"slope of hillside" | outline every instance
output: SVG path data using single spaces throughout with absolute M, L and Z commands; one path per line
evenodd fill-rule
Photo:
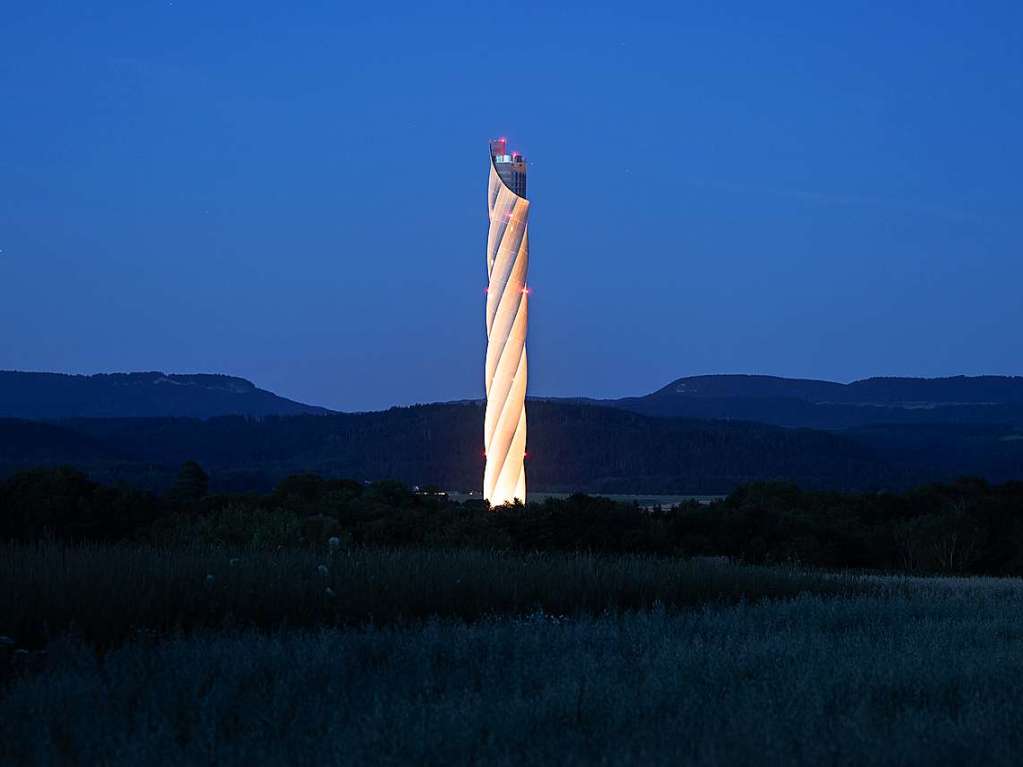
M 478 489 L 483 471 L 481 407 L 471 404 L 417 406 L 374 413 L 287 417 L 187 419 L 76 419 L 59 422 L 49 463 L 73 463 L 88 469 L 98 478 L 166 486 L 183 460 L 196 459 L 211 472 L 215 488 L 262 489 L 292 472 L 315 471 L 330 476 L 372 480 L 397 479 L 412 484 L 436 484 L 449 489 Z M 873 449 L 825 432 L 783 429 L 759 424 L 653 418 L 617 409 L 536 401 L 530 405 L 527 471 L 531 490 L 563 491 L 699 493 L 727 492 L 739 483 L 760 479 L 786 479 L 814 488 L 872 488 L 904 484 L 904 473 L 875 456 Z M 94 457 L 71 452 L 66 461 L 59 450 L 75 436 L 98 446 Z M 0 470 L 10 471 L 25 464 L 9 459 Z M 18 453 L 13 444 L 7 456 Z
M 83 417 L 146 417 L 179 416 L 203 418 L 225 415 L 287 415 L 328 413 L 327 409 L 291 401 L 259 388 L 249 381 L 238 377 L 205 374 L 187 375 L 166 374 L 158 372 L 103 374 L 89 376 L 10 371 L 0 371 L 0 417 L 43 419 Z
M 0 417 L 0 467 L 29 467 L 41 465 L 80 464 L 90 465 L 119 459 L 119 454 L 99 440 L 91 436 L 60 425 L 42 422 Z
M 977 473 L 996 482 L 1023 478 L 1023 402 L 1016 401 L 1023 378 L 871 379 L 850 384 L 750 376 L 708 376 L 680 380 L 649 396 L 612 401 L 530 400 L 527 472 L 530 489 L 552 491 L 700 493 L 726 492 L 739 483 L 761 479 L 791 480 L 809 488 L 859 489 L 886 488 Z M 35 465 L 71 464 L 89 469 L 98 478 L 158 488 L 168 486 L 182 461 L 195 458 L 211 471 L 215 488 L 261 490 L 291 472 L 316 471 L 329 476 L 372 480 L 391 478 L 414 484 L 436 484 L 451 489 L 478 489 L 483 468 L 481 403 L 451 403 L 355 414 L 334 413 L 282 399 L 242 379 L 225 376 L 184 376 L 155 373 L 94 376 L 0 373 L 0 416 L 11 413 L 48 421 L 0 420 L 0 473 Z
M 925 478 L 967 476 L 982 476 L 996 482 L 1023 480 L 1023 427 L 1010 425 L 961 423 L 957 424 L 922 423 L 918 424 L 881 424 L 849 430 L 842 434 L 864 446 L 890 464 L 905 467 Z

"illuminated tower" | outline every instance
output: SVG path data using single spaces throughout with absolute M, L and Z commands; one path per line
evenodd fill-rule
M 526 501 L 524 460 L 526 443 L 525 397 L 527 380 L 526 340 L 528 291 L 526 285 L 528 261 L 528 240 L 527 225 L 529 202 L 526 198 L 526 165 L 523 157 L 516 153 L 508 154 L 506 140 L 502 138 L 490 143 L 491 161 L 488 191 L 489 228 L 487 250 L 488 285 L 486 306 L 487 348 L 485 375 L 486 392 L 484 497 L 494 506 L 516 500 Z

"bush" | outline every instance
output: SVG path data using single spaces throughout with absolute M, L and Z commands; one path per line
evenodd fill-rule
M 147 527 L 168 512 L 167 506 L 151 494 L 125 487 L 107 487 L 92 481 L 82 473 L 69 466 L 53 469 L 37 469 L 18 473 L 0 483 L 0 539 L 27 541 L 49 539 L 72 541 L 81 540 L 107 541 L 124 539 Z
M 196 544 L 220 547 L 237 547 L 276 548 L 288 546 L 297 546 L 303 542 L 303 521 L 298 515 L 290 511 L 250 508 L 242 504 L 231 504 L 205 515 L 199 516 L 177 514 L 160 520 L 153 525 L 150 535 L 152 541 L 160 545 L 186 546 Z

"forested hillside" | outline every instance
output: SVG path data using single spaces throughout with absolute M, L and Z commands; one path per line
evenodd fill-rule
M 530 400 L 527 409 L 529 427 L 527 469 L 530 490 L 618 493 L 723 493 L 746 481 L 782 479 L 813 488 L 857 490 L 899 487 L 971 474 L 997 482 L 1023 478 L 1023 379 L 1000 377 L 932 379 L 868 379 L 850 384 L 756 376 L 706 376 L 681 379 L 648 396 L 611 401 Z M 0 373 L 0 474 L 39 465 L 68 464 L 84 468 L 97 478 L 165 489 L 181 462 L 196 459 L 211 472 L 215 487 L 230 490 L 265 490 L 290 472 L 317 471 L 327 476 L 384 479 L 463 490 L 478 490 L 484 464 L 480 402 L 437 404 L 366 413 L 335 413 L 283 399 L 242 379 L 212 375 L 117 374 L 96 376 Z
M 123 480 L 157 489 L 167 486 L 183 460 L 195 459 L 209 471 L 214 485 L 225 489 L 265 489 L 284 476 L 297 471 L 315 471 L 327 476 L 372 480 L 395 479 L 414 485 L 436 484 L 447 489 L 477 489 L 482 475 L 482 408 L 475 404 L 418 406 L 373 413 L 283 417 L 228 417 L 207 419 L 69 419 L 36 431 L 21 421 L 0 421 L 0 442 L 6 446 L 0 455 L 5 473 L 32 465 L 71 463 L 88 469 L 94 476 L 111 481 Z M 841 436 L 807 430 L 791 430 L 758 424 L 654 418 L 615 409 L 535 401 L 528 406 L 529 429 L 527 467 L 530 489 L 553 491 L 704 493 L 727 492 L 740 483 L 761 479 L 787 479 L 812 488 L 869 488 L 902 485 L 912 477 L 877 457 L 875 450 Z M 31 439 L 32 450 L 23 461 L 21 447 Z

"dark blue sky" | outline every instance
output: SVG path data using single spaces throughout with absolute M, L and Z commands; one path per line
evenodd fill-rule
M 78 372 L 146 370 L 230 372 L 294 398 L 348 410 L 480 396 L 483 379 L 487 140 L 501 133 L 530 160 L 531 238 L 530 392 L 534 395 L 623 395 L 647 392 L 682 374 L 746 372 L 849 380 L 874 375 L 1023 374 L 1023 5 L 1018 2 L 846 3 L 516 3 L 361 3 L 164 0 L 84 4 L 40 1 L 4 4 L 0 24 L 0 368 Z

